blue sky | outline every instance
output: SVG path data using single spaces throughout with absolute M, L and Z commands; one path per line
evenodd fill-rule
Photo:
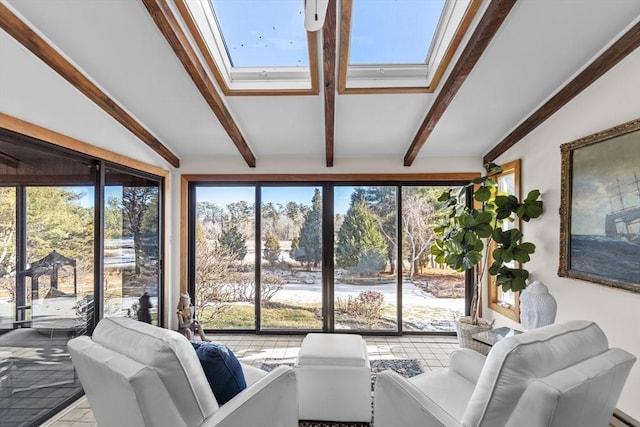
M 275 1 L 253 0 L 212 0 L 218 21 L 223 33 L 228 52 L 235 67 L 270 66 L 308 66 L 308 51 L 306 35 L 304 28 L 304 5 L 303 0 L 279 0 Z
M 228 52 L 235 67 L 300 66 L 308 66 L 308 51 L 306 35 L 304 28 L 304 0 L 211 0 L 224 36 Z M 350 55 L 350 64 L 405 63 L 423 63 L 446 0 L 354 0 Z
M 198 202 L 205 201 L 213 202 L 222 207 L 234 202 L 244 200 L 252 204 L 255 198 L 255 187 L 243 187 L 229 186 L 227 187 L 198 187 L 196 197 Z M 320 187 L 307 186 L 279 187 L 263 187 L 262 200 L 263 204 L 271 202 L 285 206 L 288 202 L 292 201 L 310 206 L 315 189 Z M 335 204 L 334 209 L 335 213 L 345 214 L 349 206 L 350 200 L 350 196 L 355 187 L 336 187 L 334 191 Z
M 225 208 L 228 204 L 244 200 L 252 204 L 255 198 L 255 187 L 249 186 L 245 187 L 237 186 L 219 186 L 215 187 L 197 187 L 197 201 L 207 201 L 215 203 L 220 206 Z M 321 187 L 307 186 L 298 186 L 286 187 L 278 186 L 276 187 L 263 187 L 262 200 L 263 204 L 271 202 L 284 206 L 291 201 L 310 206 L 315 189 Z M 334 207 L 335 213 L 345 214 L 349 206 L 351 194 L 356 187 L 350 186 L 336 186 L 334 192 L 335 205 Z M 82 195 L 79 203 L 84 207 L 94 207 L 94 187 L 68 187 L 68 189 Z M 107 186 L 105 190 L 105 201 L 113 197 L 122 198 L 122 186 Z
M 444 5 L 445 0 L 354 0 L 352 16 L 352 25 L 350 59 L 350 64 L 419 63 L 424 62 Z
M 94 187 L 68 187 L 68 191 L 73 191 L 78 194 L 81 194 L 82 196 L 79 200 L 80 205 L 85 208 L 94 206 L 95 194 Z M 106 186 L 105 189 L 105 201 L 108 201 L 111 197 L 121 198 L 122 194 L 123 186 Z

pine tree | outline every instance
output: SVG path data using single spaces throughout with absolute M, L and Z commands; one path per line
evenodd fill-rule
M 353 269 L 362 273 L 372 273 L 375 266 L 379 270 L 383 268 L 386 256 L 387 245 L 377 222 L 364 201 L 352 198 L 352 203 L 345 216 L 344 221 L 338 233 L 335 253 L 337 266 L 341 268 Z
M 379 228 L 385 239 L 387 246 L 387 260 L 390 266 L 390 273 L 394 275 L 395 271 L 397 253 L 396 249 L 397 233 L 397 218 L 396 210 L 397 206 L 396 187 L 388 186 L 374 186 L 368 187 L 364 196 L 367 202 L 370 212 L 374 215 L 378 222 Z
M 265 236 L 265 240 L 263 252 L 263 258 L 273 265 L 278 261 L 280 254 L 280 245 L 276 235 L 272 232 L 268 232 Z
M 295 259 L 302 262 L 306 262 L 308 270 L 312 266 L 317 267 L 322 258 L 322 198 L 319 189 L 316 188 L 312 200 L 312 208 L 306 213 L 304 222 L 300 231 L 299 244 L 299 248 L 295 254 Z
M 236 260 L 243 261 L 247 253 L 246 242 L 246 237 L 240 232 L 236 226 L 234 226 L 222 232 L 219 238 L 219 243 L 227 248 L 234 255 Z

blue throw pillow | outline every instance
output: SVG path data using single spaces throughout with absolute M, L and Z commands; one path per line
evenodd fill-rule
M 200 342 L 190 341 L 197 354 L 211 388 L 219 405 L 223 405 L 231 399 L 241 391 L 246 388 L 246 383 L 240 363 L 230 349 L 223 344 L 211 342 Z

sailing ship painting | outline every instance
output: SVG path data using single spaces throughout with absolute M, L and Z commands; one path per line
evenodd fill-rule
M 618 179 L 617 184 L 616 193 L 610 197 L 611 212 L 606 215 L 605 224 L 605 233 L 608 238 L 627 240 L 631 242 L 640 242 L 640 179 L 635 172 L 633 181 L 626 183 L 621 183 Z M 640 264 L 640 259 L 637 260 Z
M 636 173 L 634 180 L 626 183 L 620 183 L 618 187 L 618 193 L 610 196 L 610 211 L 604 215 L 604 235 L 571 234 L 571 269 L 640 285 L 640 180 Z M 630 204 L 635 199 L 635 205 Z
M 572 163 L 569 266 L 571 270 L 608 280 L 620 282 L 640 289 L 640 132 L 636 131 L 594 144 L 581 147 L 573 152 Z

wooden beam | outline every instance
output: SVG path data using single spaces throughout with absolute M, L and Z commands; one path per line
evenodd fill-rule
M 352 18 L 353 4 L 352 0 L 343 0 L 341 3 L 341 14 L 340 39 L 338 67 L 338 92 L 342 95 L 347 89 L 346 85 L 349 61 L 350 42 Z
M 336 68 L 336 0 L 329 0 L 325 21 L 323 28 L 323 64 L 324 86 L 325 143 L 326 167 L 333 167 L 334 163 L 334 142 L 335 126 Z
M 9 9 L 4 4 L 0 3 L 0 27 L 21 44 L 102 109 L 141 140 L 173 166 L 178 168 L 180 164 L 179 158 L 157 139 L 150 132 L 100 89 L 66 59 Z
M 177 21 L 166 0 L 142 0 L 152 18 L 180 61 L 207 103 L 222 125 L 249 167 L 256 167 L 255 157 L 245 140 L 241 132 L 205 70 L 190 42 Z
M 640 22 L 634 26 L 580 73 L 523 122 L 485 155 L 483 159 L 484 164 L 493 161 L 527 135 L 603 75 L 640 46 Z
M 422 147 L 452 101 L 457 92 L 467 78 L 514 5 L 517 0 L 492 0 L 466 46 L 436 98 L 414 138 L 404 158 L 404 166 L 411 166 Z

